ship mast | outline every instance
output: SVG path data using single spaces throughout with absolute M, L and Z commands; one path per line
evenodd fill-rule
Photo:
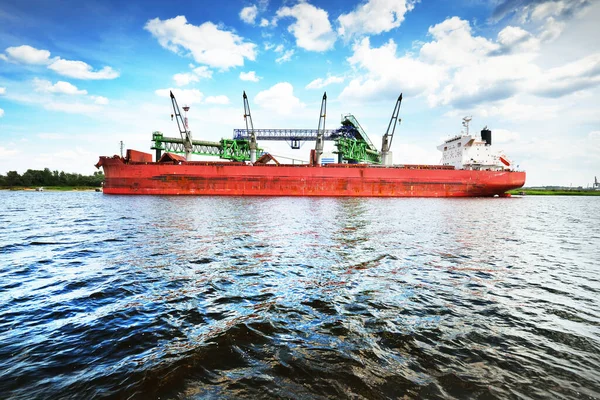
M 402 100 L 402 92 L 397 100 L 393 113 L 391 118 L 386 132 L 382 139 L 382 149 L 381 153 L 382 157 L 382 165 L 392 165 L 392 154 L 390 150 L 395 129 L 397 124 L 401 122 L 401 119 L 398 119 L 400 109 Z
M 321 164 L 321 157 L 323 153 L 324 145 L 324 139 L 326 116 L 326 107 L 327 97 L 325 92 L 323 96 L 322 101 L 319 121 L 316 142 L 315 149 L 316 161 L 315 165 L 320 166 Z
M 183 108 L 186 113 L 185 119 L 182 117 L 175 97 L 170 90 L 170 95 L 172 102 L 172 104 L 177 123 L 183 143 L 185 155 L 187 161 L 191 161 L 193 147 L 192 142 L 191 130 L 190 132 L 188 126 L 187 112 L 190 107 L 186 105 Z
M 463 123 L 461 124 L 465 127 L 466 131 L 467 132 L 465 132 L 468 137 L 469 133 L 469 123 L 471 122 L 472 118 L 472 116 L 466 116 L 463 119 Z

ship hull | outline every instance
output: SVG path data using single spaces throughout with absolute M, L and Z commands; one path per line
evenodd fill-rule
M 103 193 L 123 195 L 198 195 L 221 196 L 322 196 L 345 197 L 488 197 L 502 194 L 509 190 L 522 187 L 525 181 L 525 172 L 456 170 L 432 166 L 379 167 L 375 166 L 342 164 L 322 166 L 294 165 L 246 165 L 241 163 L 199 162 L 161 163 L 150 162 L 130 163 L 119 157 L 101 157 L 97 166 L 104 168 L 105 178 Z

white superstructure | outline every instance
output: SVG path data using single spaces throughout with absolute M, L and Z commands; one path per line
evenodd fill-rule
M 472 117 L 464 117 L 463 122 L 466 132 L 461 132 L 461 134 L 447 140 L 437 148 L 442 152 L 442 165 L 446 165 L 453 166 L 457 169 L 480 170 L 490 170 L 495 171 L 512 170 L 512 163 L 505 155 L 492 149 L 491 142 L 491 131 L 485 127 L 482 131 L 482 136 L 476 137 L 469 134 L 469 123 Z

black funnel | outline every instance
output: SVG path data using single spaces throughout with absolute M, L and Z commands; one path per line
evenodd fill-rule
M 483 142 L 484 140 L 487 145 L 491 145 L 492 143 L 492 134 L 491 130 L 484 128 L 481 132 L 481 136 Z

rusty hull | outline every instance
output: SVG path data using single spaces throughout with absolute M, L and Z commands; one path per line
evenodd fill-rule
M 456 170 L 451 167 L 433 166 L 412 166 L 388 167 L 367 165 L 333 164 L 323 166 L 293 165 L 248 164 L 232 162 L 187 162 L 180 157 L 171 157 L 164 154 L 160 162 L 131 162 L 120 157 L 101 157 L 97 167 L 103 167 L 106 176 L 103 192 L 107 194 L 150 195 L 216 195 L 239 196 L 324 196 L 347 197 L 480 197 L 500 195 L 511 189 L 522 187 L 525 181 L 525 172 Z

